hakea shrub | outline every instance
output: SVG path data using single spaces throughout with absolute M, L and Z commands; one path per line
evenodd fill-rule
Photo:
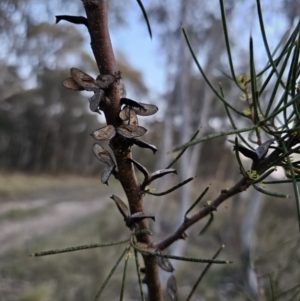
M 96 113 L 104 112 L 107 125 L 92 132 L 92 137 L 99 141 L 108 141 L 113 155 L 99 144 L 93 144 L 93 151 L 97 159 L 106 165 L 101 177 L 102 184 L 107 184 L 111 175 L 115 176 L 121 184 L 127 197 L 128 205 L 115 195 L 111 196 L 130 231 L 129 239 L 117 242 L 87 245 L 57 250 L 34 253 L 34 257 L 126 243 L 126 247 L 116 262 L 94 299 L 98 300 L 121 260 L 125 257 L 124 272 L 119 300 L 123 299 L 128 259 L 130 254 L 134 252 L 140 289 L 141 299 L 145 300 L 141 283 L 147 284 L 149 301 L 163 301 L 163 296 L 158 267 L 172 274 L 167 281 L 167 291 L 171 301 L 177 300 L 177 287 L 172 265 L 169 259 L 202 263 L 207 263 L 185 301 L 189 301 L 206 272 L 213 263 L 226 264 L 231 261 L 215 259 L 224 247 L 223 244 L 211 259 L 191 258 L 165 254 L 164 250 L 176 241 L 187 237 L 186 230 L 199 221 L 208 216 L 208 220 L 200 234 L 207 229 L 214 217 L 214 211 L 226 200 L 251 187 L 269 196 L 284 198 L 289 197 L 284 194 L 270 191 L 258 186 L 259 183 L 270 184 L 292 183 L 296 202 L 298 222 L 300 226 L 300 196 L 297 184 L 300 179 L 300 162 L 292 160 L 291 155 L 300 153 L 300 111 L 299 64 L 300 45 L 299 41 L 300 23 L 295 28 L 277 56 L 271 54 L 266 38 L 260 4 L 257 0 L 258 16 L 265 47 L 268 55 L 268 64 L 259 74 L 255 70 L 253 41 L 250 37 L 249 46 L 250 59 L 249 61 L 250 73 L 237 77 L 233 66 L 226 22 L 224 3 L 220 0 L 221 15 L 231 75 L 227 75 L 241 92 L 247 103 L 247 108 L 241 112 L 226 97 L 220 83 L 219 90 L 210 82 L 197 59 L 184 28 L 182 30 L 189 49 L 199 71 L 215 95 L 222 103 L 233 129 L 216 133 L 196 139 L 199 130 L 192 137 L 190 141 L 172 150 L 180 152 L 175 159 L 164 169 L 151 173 L 141 164 L 132 158 L 131 149 L 133 145 L 150 149 L 155 153 L 158 149 L 141 138 L 148 130 L 138 124 L 138 116 L 147 116 L 155 114 L 158 110 L 157 106 L 137 102 L 126 97 L 126 91 L 116 64 L 110 39 L 107 20 L 107 9 L 105 0 L 82 0 L 87 14 L 87 18 L 74 16 L 57 16 L 57 23 L 62 20 L 87 26 L 91 39 L 91 44 L 100 74 L 96 79 L 76 68 L 71 69 L 71 76 L 62 83 L 66 88 L 76 91 L 84 91 L 94 92 L 93 96 L 89 98 L 90 110 Z M 193 213 L 191 212 L 204 197 L 209 188 L 205 188 L 183 216 L 181 224 L 170 234 L 159 242 L 153 242 L 147 219 L 155 220 L 154 215 L 145 213 L 143 207 L 143 198 L 146 193 L 159 196 L 169 193 L 191 181 L 192 177 L 161 193 L 150 192 L 149 185 L 155 180 L 170 173 L 176 173 L 176 170 L 171 168 L 188 147 L 212 139 L 233 134 L 237 135 L 236 140 L 227 140 L 233 144 L 237 162 L 242 177 L 232 187 L 223 189 L 212 201 L 208 201 Z M 285 169 L 287 180 L 265 181 L 279 166 Z M 246 170 L 240 157 L 240 153 L 252 160 L 250 169 Z M 236 125 L 234 115 L 244 119 L 247 128 L 240 128 Z M 134 166 L 145 176 L 141 184 L 137 182 Z M 264 89 L 271 85 L 271 97 L 264 101 Z M 149 23 L 142 2 L 138 1 L 146 19 L 150 34 Z M 144 267 L 140 267 L 137 253 L 143 256 Z M 278 97 L 278 88 L 281 84 L 283 94 Z M 269 80 L 274 76 L 275 85 Z M 290 54 L 292 58 L 290 66 L 288 64 Z M 248 132 L 248 140 L 242 133 Z M 285 72 L 289 76 L 284 79 Z M 252 140 L 254 134 L 257 140 Z M 141 272 L 145 277 L 141 279 Z

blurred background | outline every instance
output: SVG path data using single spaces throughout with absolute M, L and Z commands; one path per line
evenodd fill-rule
M 0 7 L 0 253 L 0 301 L 92 300 L 124 246 L 90 250 L 38 258 L 27 257 L 33 252 L 99 242 L 117 241 L 128 237 L 122 218 L 109 197 L 113 193 L 126 200 L 118 182 L 111 178 L 108 187 L 101 184 L 100 177 L 103 167 L 92 153 L 93 138 L 89 135 L 106 121 L 102 117 L 88 112 L 88 93 L 77 93 L 63 88 L 62 81 L 69 76 L 69 68 L 75 67 L 97 77 L 97 70 L 90 47 L 87 28 L 63 22 L 55 25 L 55 14 L 85 15 L 81 1 L 1 0 Z M 218 1 L 175 0 L 159 1 L 143 1 L 152 27 L 153 39 L 149 37 L 144 19 L 136 1 L 109 0 L 109 20 L 115 53 L 127 90 L 127 97 L 145 103 L 154 103 L 161 109 L 156 115 L 139 120 L 149 130 L 144 139 L 160 149 L 155 156 L 148 150 L 133 148 L 135 159 L 152 171 L 166 167 L 176 154 L 169 153 L 174 147 L 187 142 L 199 128 L 198 137 L 231 128 L 223 106 L 216 98 L 196 69 L 181 32 L 181 24 L 185 27 L 195 51 L 207 75 L 216 86 L 221 82 L 226 95 L 238 110 L 243 110 L 248 106 L 240 98 L 239 92 L 223 73 L 229 73 Z M 249 189 L 220 206 L 210 227 L 203 235 L 198 235 L 207 220 L 202 221 L 190 229 L 186 241 L 176 243 L 166 252 L 210 259 L 223 242 L 227 247 L 219 257 L 235 262 L 225 266 L 213 266 L 197 290 L 193 300 L 293 300 L 299 300 L 300 271 L 299 234 L 294 198 L 276 199 L 267 197 Z M 163 238 L 181 222 L 185 211 L 206 187 L 211 186 L 205 201 L 215 198 L 222 189 L 229 187 L 239 178 L 239 171 L 231 145 L 222 137 L 188 149 L 176 167 L 179 176 L 170 175 L 152 187 L 161 192 L 191 176 L 197 175 L 196 180 L 164 198 L 145 196 L 145 211 L 156 214 L 156 223 L 151 225 L 155 241 Z M 249 73 L 249 36 L 253 36 L 257 71 L 267 60 L 259 30 L 255 1 L 242 0 L 238 1 L 224 1 L 236 74 Z M 289 32 L 299 19 L 300 7 L 297 0 L 281 0 L 272 2 L 264 0 L 262 4 L 267 35 L 272 50 L 281 39 L 286 40 Z M 204 267 L 200 264 L 174 263 L 180 300 L 184 300 Z M 130 260 L 125 300 L 140 300 L 133 258 Z M 104 293 L 103 300 L 118 300 L 122 272 L 122 263 Z M 291 186 L 283 184 L 276 190 L 292 194 Z M 237 119 L 237 125 L 247 126 L 244 120 Z M 262 101 L 268 101 L 268 93 Z M 251 166 L 245 157 L 245 165 Z M 203 200 L 198 207 L 206 205 Z M 164 282 L 167 276 L 162 273 Z

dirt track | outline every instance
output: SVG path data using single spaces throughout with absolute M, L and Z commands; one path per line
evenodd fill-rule
M 68 226 L 99 211 L 108 204 L 108 196 L 99 196 L 100 187 L 80 187 L 69 189 L 59 189 L 37 193 L 21 200 L 12 200 L 0 203 L 0 255 L 12 248 L 22 245 L 35 238 L 41 237 L 54 230 Z

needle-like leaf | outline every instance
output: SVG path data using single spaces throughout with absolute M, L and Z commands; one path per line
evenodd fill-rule
M 120 296 L 120 301 L 123 301 L 124 292 L 125 288 L 125 284 L 127 272 L 127 268 L 129 256 L 129 250 L 128 248 L 127 254 L 125 256 L 125 260 L 123 274 L 121 289 Z
M 186 300 L 187 301 L 189 301 L 194 293 L 196 289 L 206 273 L 207 273 L 212 264 L 213 263 L 208 263 L 207 265 L 202 272 L 194 285 Z M 214 255 L 212 258 L 213 260 L 217 258 L 217 257 L 220 253 L 225 247 L 225 245 L 223 244 Z
M 254 184 L 253 187 L 258 191 L 266 195 L 280 198 L 289 198 L 289 195 L 285 194 L 283 194 L 272 192 L 266 190 L 261 188 Z
M 134 144 L 142 148 L 147 148 L 152 150 L 154 154 L 156 153 L 157 149 L 154 145 L 150 144 L 149 143 L 145 141 L 140 139 L 141 138 L 132 138 L 131 140 L 133 144 Z
M 166 168 L 167 169 L 174 165 L 178 160 L 184 153 L 188 148 L 187 146 L 186 148 L 185 148 L 182 150 L 181 151 L 170 163 Z M 190 140 L 191 141 L 193 141 L 197 136 L 199 132 L 199 130 L 197 130 L 194 134 Z
M 107 277 L 99 290 L 96 295 L 94 300 L 97 301 L 100 297 L 105 288 L 113 274 L 118 266 L 122 259 L 125 255 L 128 250 L 127 247 L 125 249 L 117 260 L 115 264 Z
M 168 174 L 172 173 L 177 174 L 177 173 L 176 169 L 168 168 L 170 169 L 164 169 L 158 170 L 151 174 L 149 180 L 147 184 L 148 185 L 155 180 Z
M 137 2 L 141 9 L 146 22 L 149 34 L 151 39 L 152 39 L 152 32 L 149 20 L 148 21 L 148 17 L 145 9 L 141 0 L 137 0 Z
M 142 286 L 142 283 L 140 271 L 140 267 L 139 263 L 138 254 L 136 249 L 134 249 L 134 251 L 136 266 L 137 272 L 139 285 L 141 297 L 142 299 L 142 301 L 146 301 L 145 298 Z
M 163 192 L 157 193 L 152 192 L 147 189 L 147 191 L 145 188 L 144 192 L 148 194 L 156 196 L 160 196 L 168 194 L 174 191 L 184 185 L 195 179 L 195 177 L 191 177 L 178 184 L 167 190 Z
M 144 176 L 144 180 L 141 186 L 143 187 L 149 182 L 150 176 L 148 171 L 145 167 L 135 160 L 131 158 L 128 158 L 127 160 L 134 164 L 138 169 L 140 171 L 141 171 Z
M 34 253 L 29 256 L 33 257 L 38 257 L 42 256 L 53 255 L 62 253 L 66 253 L 71 252 L 83 250 L 94 248 L 99 248 L 103 247 L 112 246 L 125 243 L 129 241 L 128 239 L 125 240 L 117 242 L 104 243 L 98 244 L 83 245 L 79 246 L 66 248 L 62 249 L 58 249 L 40 252 Z
M 88 26 L 88 22 L 86 17 L 80 16 L 61 15 L 57 15 L 56 18 L 56 24 L 63 20 L 70 22 L 74 24 L 81 24 L 86 26 L 87 28 Z
M 123 105 L 125 105 L 131 107 L 139 108 L 145 111 L 145 110 L 141 104 L 140 103 L 128 98 L 121 98 L 120 100 L 120 104 Z
M 211 211 L 210 216 L 210 218 L 209 219 L 205 225 L 199 233 L 198 235 L 202 235 L 208 228 L 210 226 L 214 219 L 214 215 Z
M 208 135 L 192 141 L 186 143 L 173 149 L 172 152 L 175 152 L 186 148 L 196 144 L 201 143 L 205 141 L 214 139 L 220 137 L 235 134 L 239 133 L 246 132 L 253 130 L 257 128 L 257 126 L 253 126 L 248 128 L 243 128 L 234 130 L 230 130 L 222 132 L 220 132 Z M 300 99 L 300 96 L 299 97 Z
M 186 218 L 187 216 L 187 214 L 198 204 L 205 195 L 209 189 L 209 187 L 206 187 L 205 189 L 196 200 L 190 207 L 186 212 L 185 215 Z

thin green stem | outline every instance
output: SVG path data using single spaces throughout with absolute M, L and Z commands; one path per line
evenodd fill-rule
M 220 95 L 216 89 L 209 80 L 206 75 L 198 61 L 194 52 L 189 41 L 188 37 L 184 28 L 182 26 L 182 30 L 187 43 L 190 51 L 194 60 L 196 64 L 198 69 L 202 75 L 204 79 L 211 89 L 219 99 L 229 107 L 235 112 L 240 115 L 244 117 L 248 117 L 246 115 L 242 113 L 237 110 L 231 105 Z
M 274 292 L 272 280 L 270 273 L 269 275 L 270 289 L 271 293 L 271 297 L 272 299 L 270 300 L 274 301 L 275 300 L 274 297 Z
M 199 233 L 199 235 L 202 235 L 208 228 L 213 221 L 214 219 L 214 214 L 212 213 L 210 213 L 210 217 L 206 224 L 205 225 Z
M 261 114 L 263 117 L 263 113 L 260 107 L 257 92 L 257 83 L 254 59 L 253 39 L 250 37 L 249 47 L 250 49 L 250 72 L 251 88 L 252 98 L 253 112 L 254 112 L 253 116 L 253 120 L 254 124 L 258 124 L 259 120 L 259 111 L 258 113 L 259 109 Z M 258 136 L 258 140 L 260 140 L 259 138 Z M 256 134 L 259 135 L 259 133 Z
M 274 197 L 283 198 L 289 198 L 289 195 L 277 193 L 268 191 L 263 189 L 259 187 L 254 184 L 253 185 L 254 189 L 266 195 Z
M 200 275 L 193 287 L 186 300 L 187 301 L 189 301 L 194 293 L 199 284 L 205 275 L 208 271 L 212 264 L 213 263 L 208 263 Z M 217 257 L 220 253 L 225 247 L 224 243 L 215 254 L 212 258 L 212 260 L 216 259 Z
M 252 183 L 255 183 L 253 184 L 260 183 L 271 174 L 277 169 L 274 168 L 272 169 L 271 169 L 266 172 L 262 175 L 256 180 Z
M 188 210 L 186 211 L 185 216 L 186 218 L 187 216 L 187 214 L 198 204 L 205 195 L 209 189 L 209 187 L 206 187 L 205 189 L 196 200 Z
M 276 66 L 273 60 L 271 52 L 268 44 L 266 35 L 265 30 L 262 13 L 261 9 L 260 0 L 256 0 L 257 5 L 257 9 L 258 13 L 260 27 L 264 44 L 266 52 L 268 56 L 269 61 L 274 71 L 276 72 L 277 76 L 279 76 L 278 73 Z M 283 88 L 285 88 L 284 84 L 282 82 Z
M 269 256 L 274 252 L 278 252 L 279 249 L 296 240 L 300 240 L 300 236 L 298 235 L 294 237 L 287 240 L 280 244 L 273 247 L 262 254 L 258 255 L 255 260 L 255 262 L 262 260 Z
M 195 179 L 195 177 L 191 177 L 186 180 L 178 184 L 170 189 L 160 193 L 154 193 L 147 190 L 144 191 L 145 193 L 156 196 L 160 196 L 168 194 L 174 191 L 184 185 Z
M 123 274 L 121 289 L 120 296 L 120 301 L 123 301 L 124 292 L 125 288 L 125 284 L 127 271 L 127 268 L 129 256 L 129 248 L 127 248 L 127 254 L 125 256 L 125 260 Z
M 181 151 L 175 158 L 165 169 L 168 169 L 175 164 L 178 160 L 184 153 L 188 148 L 187 146 L 186 148 Z M 199 132 L 199 130 L 197 130 L 194 134 L 190 140 L 191 141 L 193 141 L 197 136 Z
M 289 300 L 286 301 L 295 301 L 296 300 L 296 296 L 299 294 L 300 290 L 299 290 L 294 293 L 296 294 L 293 294 Z M 298 287 L 300 287 L 299 284 Z
M 291 183 L 293 182 L 292 179 L 287 179 L 285 180 L 281 180 L 275 181 L 277 180 L 273 181 L 263 181 L 262 184 L 282 184 Z M 300 178 L 297 178 L 298 181 L 300 181 Z
M 169 255 L 167 254 L 153 253 L 154 256 L 164 257 L 166 258 L 183 261 L 200 263 L 204 263 L 219 264 L 228 264 L 233 262 L 226 260 L 220 260 L 206 259 L 190 258 L 181 256 Z
M 268 106 L 266 112 L 265 116 L 268 116 L 271 106 L 273 102 L 276 98 L 278 89 L 281 82 L 281 79 L 283 75 L 286 70 L 286 67 L 293 48 L 291 47 L 288 52 L 285 58 L 283 63 L 279 74 L 275 84 L 272 90 L 272 93 L 270 97 Z M 273 111 L 274 112 L 276 112 L 280 107 L 285 100 L 284 96 L 283 98 L 282 96 L 280 100 Z M 286 91 L 285 89 L 284 91 Z
M 291 35 L 287 42 L 285 44 L 281 52 L 278 57 L 274 60 L 274 62 L 277 66 L 279 64 L 282 58 L 290 49 L 290 47 L 294 47 L 295 40 L 298 34 L 299 29 L 300 25 L 300 22 L 298 22 L 298 23 Z M 258 77 L 261 77 L 263 73 L 265 73 L 272 65 L 268 63 L 267 64 L 263 70 L 258 73 Z M 273 68 L 271 72 L 275 72 Z
M 299 228 L 300 230 L 300 201 L 299 190 L 298 188 L 296 176 L 289 156 L 286 157 L 286 158 L 289 168 L 289 170 L 291 174 L 293 186 L 297 209 L 297 215 Z M 287 153 L 287 149 L 285 144 L 282 140 L 281 144 L 285 154 Z
M 224 132 L 220 132 L 208 135 L 190 142 L 188 142 L 184 144 L 173 149 L 172 152 L 175 152 L 199 143 L 209 140 L 221 137 L 239 133 L 246 132 L 253 130 L 254 130 L 259 126 L 255 125 L 247 128 L 243 128 L 234 130 L 229 130 Z
M 142 283 L 140 271 L 140 267 L 138 257 L 138 253 L 136 249 L 134 249 L 134 251 L 136 266 L 137 272 L 139 285 L 141 297 L 142 299 L 142 301 L 146 301 L 143 290 L 142 285 Z
M 230 111 L 225 103 L 224 102 L 224 106 L 226 113 L 233 128 L 236 130 L 238 129 L 235 124 L 234 120 L 231 115 Z M 237 134 L 238 136 L 245 144 L 246 145 L 251 149 L 253 150 L 254 149 L 246 140 L 240 133 Z M 221 96 L 225 98 L 225 97 L 221 83 L 219 83 L 220 90 Z
M 300 100 L 300 94 L 296 96 L 280 108 L 277 108 L 277 110 L 274 109 L 272 113 L 272 114 L 265 118 L 262 122 L 265 122 L 271 119 L 272 119 L 276 116 L 281 112 L 291 105 L 293 105 L 299 98 Z
M 238 87 L 240 89 L 243 91 L 242 87 L 241 87 L 236 78 L 232 59 L 231 50 L 229 39 L 228 32 L 226 17 L 225 11 L 224 4 L 223 0 L 221 0 L 219 1 L 220 5 L 221 15 L 223 32 L 224 34 L 226 48 L 226 52 L 228 57 L 228 60 L 232 77 L 232 78 Z
M 104 290 L 110 279 L 114 273 L 119 264 L 125 255 L 128 249 L 127 247 L 126 247 L 120 256 L 117 260 L 115 264 L 110 272 L 102 285 L 96 295 L 94 301 L 95 299 L 95 301 L 99 299 L 101 295 Z
M 117 245 L 125 243 L 129 241 L 129 239 L 127 239 L 122 241 L 116 242 L 104 243 L 100 244 L 96 244 L 84 245 L 73 247 L 66 248 L 62 249 L 58 249 L 40 252 L 31 254 L 30 256 L 34 257 L 52 255 L 62 253 L 72 252 L 76 251 L 89 249 L 94 248 L 99 248 L 104 247 Z

